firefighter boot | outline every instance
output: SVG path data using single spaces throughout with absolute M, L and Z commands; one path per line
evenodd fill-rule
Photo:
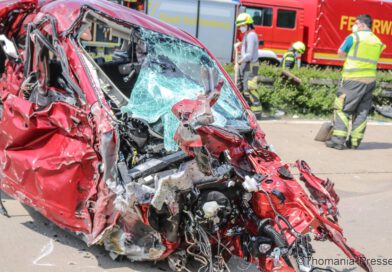
M 325 144 L 327 147 L 336 149 L 341 150 L 346 149 L 346 146 L 339 141 L 338 143 L 338 141 L 334 141 L 333 137 L 332 139 L 329 140 L 325 142 Z

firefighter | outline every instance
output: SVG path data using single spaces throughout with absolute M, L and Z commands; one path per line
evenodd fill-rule
M 283 68 L 287 68 L 290 69 L 294 68 L 294 67 L 297 57 L 301 56 L 305 51 L 306 49 L 306 47 L 304 43 L 300 41 L 298 41 L 292 44 L 292 45 L 284 55 L 283 54 L 282 64 L 281 64 Z
M 262 110 L 261 103 L 259 99 L 259 95 L 257 91 L 257 76 L 259 68 L 258 54 L 258 50 L 259 42 L 257 34 L 254 30 L 253 19 L 249 14 L 245 13 L 240 13 L 236 20 L 236 25 L 244 35 L 241 46 L 241 53 L 240 58 L 238 62 L 239 69 L 237 86 L 249 104 L 251 109 L 255 114 L 258 119 L 260 119 Z
M 347 148 L 357 149 L 363 139 L 366 128 L 368 114 L 372 104 L 372 92 L 376 86 L 376 81 L 377 63 L 382 52 L 386 47 L 376 35 L 371 31 L 372 23 L 372 18 L 368 15 L 359 15 L 356 19 L 353 33 L 347 37 L 338 51 L 339 57 L 345 57 L 345 61 L 342 72 L 342 80 L 338 89 L 336 98 L 334 104 L 334 125 L 331 139 L 325 143 L 327 147 L 333 148 L 341 150 Z M 349 118 L 352 118 L 351 127 L 351 134 L 349 132 Z

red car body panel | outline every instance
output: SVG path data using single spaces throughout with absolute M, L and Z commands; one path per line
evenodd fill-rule
M 16 29 L 18 29 L 18 25 L 22 23 L 22 21 L 28 12 L 34 10 L 37 6 L 37 0 L 7 0 L 0 2 L 0 22 L 3 24 L 0 27 L 1 33 L 11 36 Z M 14 20 L 11 21 L 7 21 L 12 14 Z
M 3 182 L 3 190 L 12 195 L 15 195 L 26 204 L 35 206 L 41 213 L 55 222 L 62 227 L 86 233 L 91 232 L 91 219 L 85 202 L 97 193 L 93 186 L 99 181 L 95 169 L 99 160 L 93 148 L 92 133 L 85 112 L 62 103 L 55 104 L 43 111 L 35 112 L 33 104 L 9 93 L 3 100 L 4 109 L 0 132 L 0 142 Z

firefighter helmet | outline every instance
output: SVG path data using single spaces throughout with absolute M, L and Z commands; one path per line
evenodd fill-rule
M 240 13 L 242 14 L 239 14 L 236 20 L 236 25 L 237 27 L 245 25 L 253 24 L 253 20 L 251 16 L 249 14 L 245 13 Z
M 305 44 L 303 42 L 299 41 L 298 41 L 294 43 L 293 42 L 292 48 L 301 54 L 303 54 L 305 52 L 306 48 Z

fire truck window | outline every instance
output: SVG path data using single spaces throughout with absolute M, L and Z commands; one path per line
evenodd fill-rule
M 250 14 L 252 17 L 254 21 L 254 25 L 261 26 L 272 26 L 272 8 L 252 8 L 246 7 L 246 13 Z
M 295 28 L 296 15 L 296 11 L 279 9 L 278 11 L 277 26 L 278 27 L 284 28 L 288 28 L 292 29 Z

